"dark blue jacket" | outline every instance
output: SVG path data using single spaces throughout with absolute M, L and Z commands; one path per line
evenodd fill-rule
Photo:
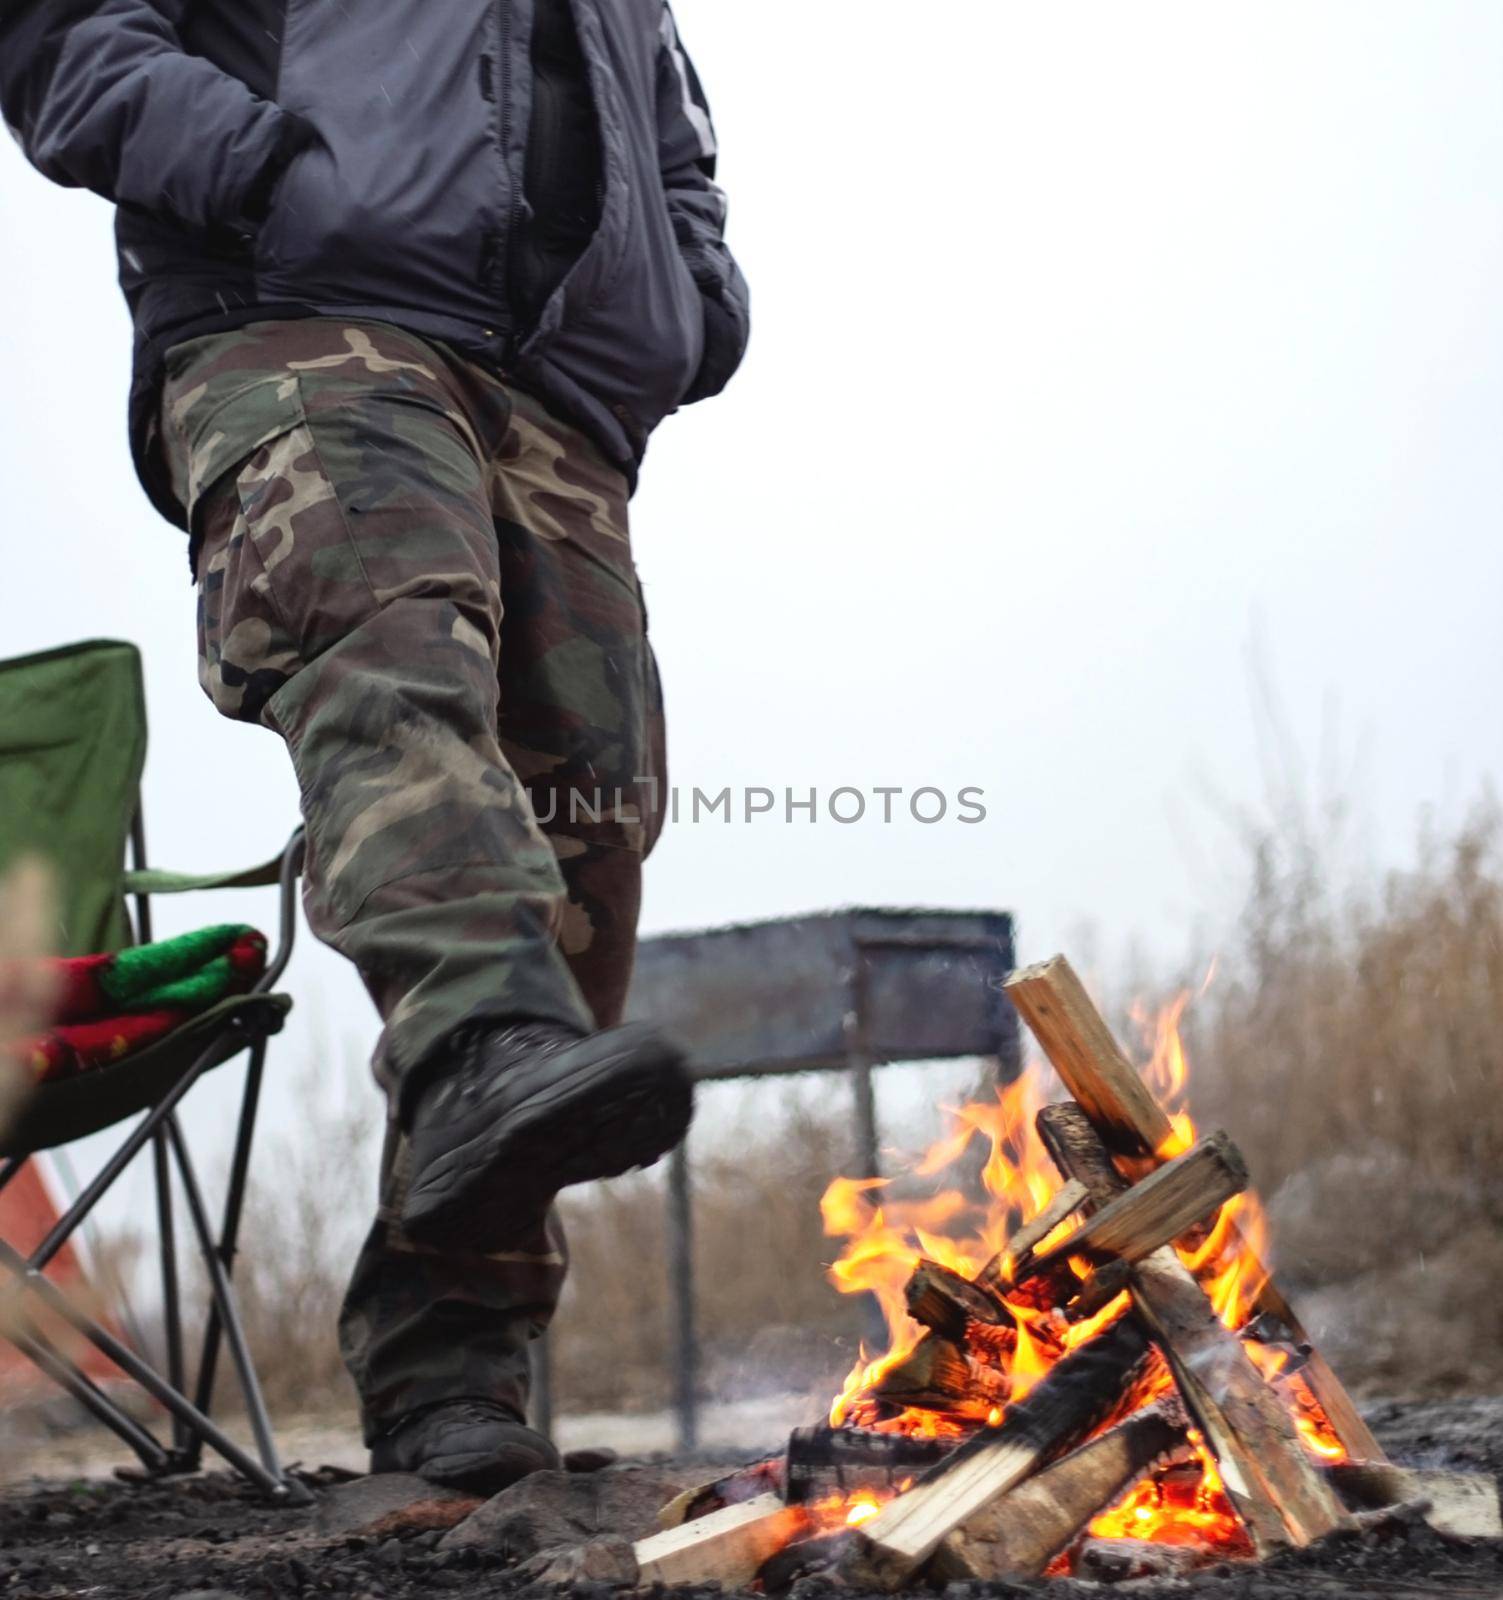
M 385 320 L 449 342 L 505 374 L 586 431 L 632 475 L 654 427 L 678 405 L 719 392 L 740 361 L 748 330 L 748 291 L 723 238 L 724 198 L 713 182 L 716 146 L 706 102 L 665 0 L 0 0 L 0 107 L 31 161 L 56 182 L 87 187 L 116 202 L 120 276 L 138 331 L 131 435 L 147 492 L 170 519 L 183 522 L 154 443 L 160 356 L 175 341 L 269 317 L 340 314 Z M 536 86 L 529 48 L 537 7 L 568 6 L 598 129 L 598 196 L 587 241 L 540 306 L 515 294 L 510 260 L 533 213 L 525 186 Z

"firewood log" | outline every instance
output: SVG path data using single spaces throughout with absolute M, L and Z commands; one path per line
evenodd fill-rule
M 1014 1328 L 1015 1321 L 1003 1302 L 991 1290 L 936 1262 L 925 1259 L 918 1263 L 904 1291 L 909 1314 L 917 1321 L 955 1344 L 963 1343 L 968 1323 L 973 1321 L 992 1326 Z
M 931 1575 L 944 1580 L 990 1580 L 1041 1575 L 1055 1555 L 1066 1548 L 1088 1521 L 1112 1502 L 1163 1458 L 1184 1447 L 1188 1419 L 1178 1401 L 1172 1397 L 1166 1402 L 1145 1407 L 982 1509 L 942 1541 L 931 1563 Z
M 1103 1310 L 1120 1294 L 1129 1288 L 1131 1273 L 1131 1262 L 1115 1258 L 1094 1270 L 1082 1284 L 1078 1294 L 1063 1308 L 1066 1319 L 1073 1323 L 1083 1322 Z
M 810 1526 L 809 1514 L 801 1507 L 787 1506 L 777 1494 L 766 1494 L 639 1540 L 633 1547 L 642 1585 L 702 1584 L 716 1581 L 728 1589 L 741 1587 L 753 1581 L 764 1562 Z
M 1017 1281 L 1048 1270 L 1052 1264 L 1078 1256 L 1097 1261 L 1113 1257 L 1132 1262 L 1179 1238 L 1188 1228 L 1215 1214 L 1224 1203 L 1247 1188 L 1249 1179 L 1245 1161 L 1224 1132 L 1217 1132 L 1154 1171 L 1098 1209 L 1068 1235 L 1041 1253 L 1035 1250 L 1009 1251 L 1002 1270 L 1007 1278 Z
M 1173 1132 L 1171 1122 L 1124 1054 L 1067 959 L 1058 955 L 1048 961 L 1016 971 L 1006 982 L 1006 991 L 1066 1087 L 1112 1152 L 1149 1158 L 1163 1151 Z M 1316 1349 L 1312 1349 L 1303 1373 L 1337 1437 L 1352 1458 L 1382 1463 L 1386 1456 L 1338 1379 Z M 1306 1331 L 1270 1275 L 1258 1295 L 1257 1309 L 1275 1314 L 1292 1328 L 1296 1342 L 1309 1343 Z
M 891 1495 L 938 1464 L 956 1448 L 959 1440 L 876 1432 L 857 1428 L 821 1426 L 794 1430 L 789 1439 L 785 1468 L 786 1498 L 790 1503 L 812 1503 L 837 1495 L 847 1496 L 865 1489 Z
M 1062 1452 L 1071 1449 L 1114 1412 L 1148 1354 L 1146 1337 L 1134 1318 L 1124 1318 L 1058 1363 L 1025 1398 L 1008 1408 L 999 1427 L 982 1429 L 911 1489 L 857 1529 L 855 1539 L 839 1570 L 849 1582 L 890 1590 L 899 1588 L 927 1562 L 945 1537 Z
M 657 1514 L 656 1521 L 660 1529 L 674 1528 L 732 1504 L 739 1504 L 769 1493 L 783 1494 L 785 1457 L 777 1456 L 739 1467 L 730 1472 L 686 1489 L 664 1505 Z
M 911 1353 L 881 1376 L 868 1392 L 872 1398 L 898 1405 L 938 1411 L 983 1408 L 1007 1403 L 1011 1385 L 1001 1373 L 968 1357 L 957 1345 L 931 1332 L 921 1337 Z
M 1106 1539 L 1090 1537 L 1079 1548 L 1074 1575 L 1079 1580 L 1112 1585 L 1145 1578 L 1184 1579 L 1198 1568 L 1210 1565 L 1218 1559 L 1217 1551 L 1198 1546 L 1165 1544 L 1129 1538 Z
M 1069 1181 L 1059 1189 L 1036 1216 L 1017 1230 L 1005 1249 L 992 1258 L 977 1276 L 977 1282 L 986 1285 L 994 1285 L 1001 1279 L 1004 1262 L 1010 1257 L 1016 1257 L 1033 1250 L 1050 1234 L 1079 1209 L 1088 1197 L 1084 1186 Z
M 1310 1460 L 1281 1401 L 1257 1371 L 1237 1337 L 1222 1326 L 1204 1293 L 1171 1248 L 1166 1245 L 1135 1264 L 1131 1282 L 1135 1307 L 1167 1359 L 1177 1387 L 1215 1457 L 1226 1491 L 1260 1555 L 1288 1542 L 1302 1546 L 1348 1522 L 1344 1512 Z M 1127 1187 L 1082 1107 L 1066 1103 L 1045 1107 L 1036 1119 L 1040 1135 L 1063 1174 L 1086 1183 L 1094 1205 L 1106 1206 Z

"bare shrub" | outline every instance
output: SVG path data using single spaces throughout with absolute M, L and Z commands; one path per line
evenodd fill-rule
M 337 1317 L 356 1251 L 375 1208 L 374 1152 L 381 1109 L 379 1097 L 363 1082 L 353 1096 L 341 1093 L 342 1086 L 365 1073 L 352 1065 L 331 1083 L 325 1072 L 308 1066 L 299 1075 L 299 1100 L 309 1117 L 307 1127 L 256 1142 L 234 1282 L 251 1353 L 273 1412 L 354 1412 L 356 1396 L 337 1347 Z M 220 1355 L 217 1395 L 220 1402 L 235 1406 L 240 1400 L 226 1352 Z M 189 1278 L 192 1305 L 206 1304 L 206 1290 L 201 1271 Z
M 1489 801 L 1449 840 L 1425 834 L 1414 866 L 1372 885 L 1336 873 L 1310 830 L 1263 831 L 1255 840 L 1252 887 L 1235 942 L 1209 991 L 1187 1018 L 1197 1115 L 1230 1128 L 1270 1203 L 1274 1253 L 1283 1277 L 1312 1298 L 1312 1323 L 1345 1374 L 1359 1385 L 1423 1391 L 1503 1382 L 1503 1154 L 1503 830 L 1497 808 Z

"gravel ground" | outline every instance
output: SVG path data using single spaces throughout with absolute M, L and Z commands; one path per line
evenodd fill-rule
M 59 1600 L 63 1597 L 139 1597 L 143 1600 L 266 1600 L 327 1595 L 355 1600 L 411 1600 L 432 1595 L 603 1600 L 612 1592 L 602 1583 L 576 1582 L 562 1591 L 529 1580 L 501 1551 L 485 1548 L 441 1548 L 438 1528 L 389 1537 L 319 1533 L 309 1510 L 268 1506 L 226 1476 L 213 1474 L 170 1484 L 136 1485 L 102 1477 L 14 1484 L 0 1495 L 0 1600 Z M 1230 1565 L 1176 1580 L 1141 1580 L 1121 1589 L 1143 1600 L 1191 1596 L 1217 1600 L 1295 1600 L 1299 1597 L 1503 1597 L 1503 1543 L 1444 1538 L 1411 1519 L 1395 1521 L 1260 1565 Z M 1368 1413 L 1387 1449 L 1403 1464 L 1503 1473 L 1503 1399 L 1377 1405 Z M 1103 1594 L 1103 1586 L 1062 1580 L 1023 1584 L 951 1585 L 944 1600 L 1067 1600 Z M 821 1600 L 838 1592 L 815 1578 L 796 1586 L 794 1600 Z M 328 1503 L 345 1474 L 324 1472 L 311 1479 L 319 1498 Z M 683 1594 L 706 1600 L 719 1590 L 684 1590 Z

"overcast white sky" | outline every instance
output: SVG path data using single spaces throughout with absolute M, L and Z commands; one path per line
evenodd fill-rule
M 1004 906 L 1019 914 L 1025 953 L 1042 957 L 1088 919 L 1109 951 L 1131 941 L 1173 960 L 1198 920 L 1227 910 L 1237 850 L 1201 792 L 1256 801 L 1261 773 L 1247 657 L 1261 652 L 1312 764 L 1333 706 L 1375 863 L 1401 860 L 1424 807 L 1454 820 L 1503 763 L 1497 690 L 1503 673 L 1503 297 L 1503 9 L 1493 0 L 1323 0 L 1043 5 L 987 0 L 903 9 L 881 0 L 677 0 L 680 27 L 716 107 L 735 244 L 755 291 L 754 352 L 726 397 L 670 420 L 655 440 L 634 509 L 637 548 L 667 688 L 674 776 L 681 785 L 984 787 L 985 825 L 704 824 L 670 829 L 649 869 L 648 931 L 860 902 Z M 0 456 L 6 560 L 0 586 L 0 654 L 104 633 L 144 647 L 154 731 L 146 794 L 156 857 L 202 869 L 269 854 L 292 824 L 296 789 L 274 739 L 218 720 L 195 685 L 193 607 L 179 535 L 156 518 L 135 485 L 124 439 L 129 337 L 102 202 L 49 187 L 7 142 L 0 149 Z M 342 1076 L 375 1031 L 358 985 L 334 957 L 306 946 L 291 976 L 300 1016 L 272 1088 L 272 1119 L 292 1126 L 297 1058 L 321 1053 Z M 164 914 L 169 929 L 238 912 L 241 901 Z M 229 1084 L 206 1094 L 194 1122 L 212 1133 Z

